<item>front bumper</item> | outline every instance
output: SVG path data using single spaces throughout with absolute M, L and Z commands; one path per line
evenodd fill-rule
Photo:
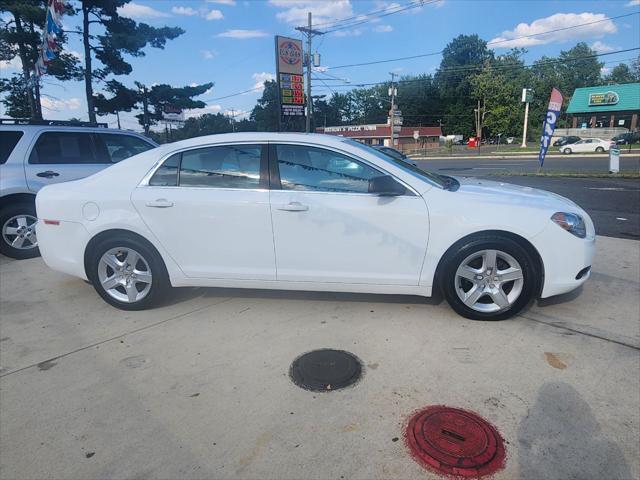
M 595 235 L 591 230 L 585 239 L 578 238 L 550 221 L 548 226 L 532 240 L 542 259 L 544 266 L 544 283 L 540 297 L 545 298 L 569 292 L 579 287 L 590 277 L 591 269 L 585 272 L 587 268 L 592 266 L 593 259 L 595 252 Z

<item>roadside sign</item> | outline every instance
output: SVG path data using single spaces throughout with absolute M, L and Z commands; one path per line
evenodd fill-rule
M 557 120 L 558 120 L 563 100 L 563 96 L 557 88 L 553 88 L 551 94 L 545 119 L 543 125 L 538 160 L 541 168 L 543 166 L 545 157 L 554 131 Z
M 609 153 L 609 173 L 619 173 L 619 169 L 620 149 L 616 146 L 610 148 Z
M 400 133 L 401 131 L 402 126 L 397 124 L 393 126 L 393 133 L 396 134 L 396 133 Z
M 280 36 L 275 36 L 276 48 L 276 64 L 278 88 L 280 105 L 280 115 L 284 118 L 295 116 L 305 116 L 304 108 L 305 104 L 304 91 L 303 60 L 302 41 Z
M 162 116 L 163 120 L 169 122 L 184 122 L 184 114 L 181 107 L 176 106 L 168 104 L 163 106 Z
M 414 130 L 413 135 L 414 140 L 418 141 L 420 138 L 420 134 L 418 130 Z

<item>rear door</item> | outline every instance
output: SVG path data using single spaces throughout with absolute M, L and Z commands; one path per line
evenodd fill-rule
M 31 191 L 37 191 L 45 185 L 83 178 L 93 174 L 106 167 L 106 159 L 98 159 L 92 131 L 45 131 L 40 134 L 33 145 L 25 166 L 25 171 L 28 187 Z
M 141 185 L 133 192 L 132 201 L 148 227 L 188 277 L 245 280 L 276 280 L 272 225 L 270 214 L 266 149 L 259 144 L 231 144 L 192 149 L 176 154 L 164 161 L 145 185 Z

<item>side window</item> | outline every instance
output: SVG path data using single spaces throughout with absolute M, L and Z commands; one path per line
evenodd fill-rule
M 44 132 L 38 139 L 29 159 L 29 163 L 46 164 L 91 164 L 98 163 L 95 158 L 92 146 L 92 134 L 89 132 Z
M 178 186 L 178 173 L 181 153 L 177 153 L 168 158 L 156 171 L 149 181 L 149 186 Z
M 277 145 L 276 147 L 282 190 L 300 190 L 338 192 L 367 193 L 369 179 L 383 175 L 372 167 L 335 152 L 318 148 L 298 145 Z
M 10 155 L 20 139 L 23 135 L 23 132 L 19 131 L 0 131 L 0 164 L 6 163 Z
M 102 134 L 96 134 L 97 141 L 98 145 L 104 144 L 105 149 L 103 154 L 107 156 L 106 163 L 116 163 L 130 157 L 148 150 L 155 147 L 141 139 L 130 135 L 112 134 Z
M 197 149 L 183 152 L 179 176 L 179 185 L 190 187 L 235 188 L 252 189 L 260 188 L 260 169 L 261 145 L 231 145 Z

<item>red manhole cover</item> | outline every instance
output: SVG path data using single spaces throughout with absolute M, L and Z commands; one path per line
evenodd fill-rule
M 477 477 L 493 473 L 503 467 L 505 455 L 503 440 L 493 426 L 475 414 L 464 410 L 442 406 L 431 406 L 415 414 L 409 422 L 406 433 L 407 443 L 413 454 L 420 463 L 441 473 L 466 477 Z

